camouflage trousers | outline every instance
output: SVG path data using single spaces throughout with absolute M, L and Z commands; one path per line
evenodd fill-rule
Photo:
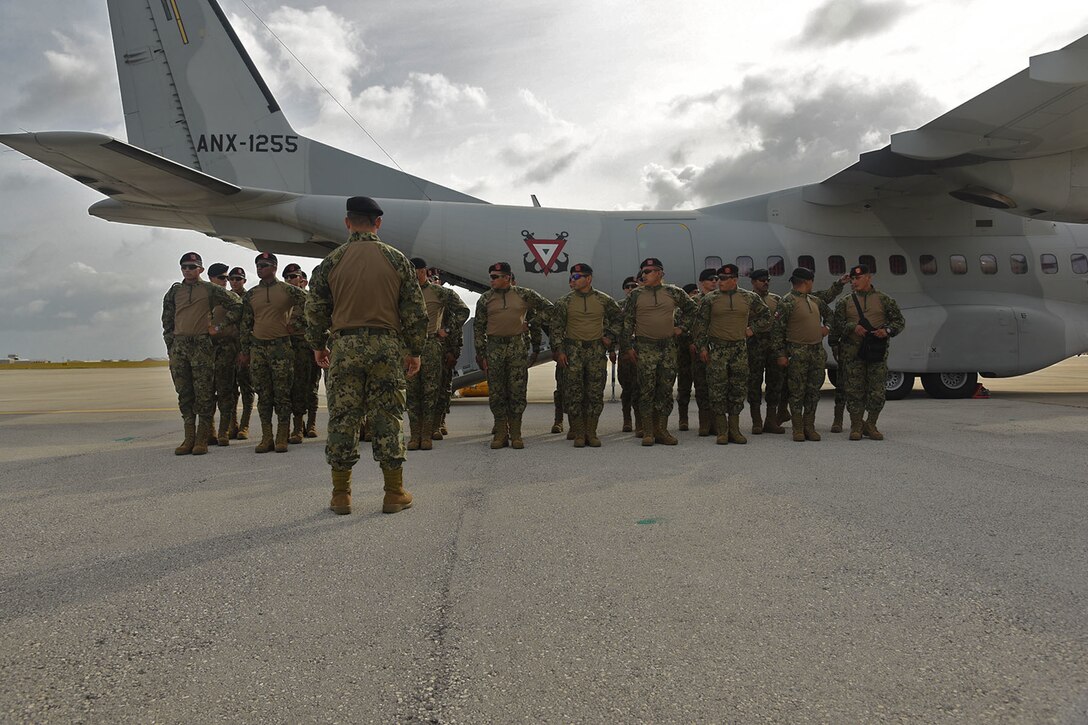
M 486 345 L 487 377 L 489 393 L 489 406 L 496 419 L 509 419 L 521 415 L 526 407 L 527 375 L 528 368 L 527 351 L 527 341 L 521 335 L 507 338 L 489 338 Z
M 400 467 L 406 456 L 402 430 L 402 418 L 406 408 L 406 383 L 403 366 L 404 351 L 399 336 L 395 333 L 369 331 L 336 338 L 331 344 L 330 365 L 326 382 L 329 416 L 326 459 L 333 470 L 350 470 L 359 460 L 358 446 L 360 425 L 366 419 L 368 432 L 372 432 L 372 450 L 374 459 L 386 470 Z
M 743 408 L 747 390 L 749 376 L 747 343 L 743 340 L 729 342 L 717 342 L 711 341 L 709 345 L 708 382 L 710 401 L 713 412 L 718 415 L 738 415 Z
M 565 402 L 567 398 L 566 393 L 566 376 L 563 369 L 556 365 L 555 368 L 555 388 L 553 392 L 553 403 L 561 416 L 564 412 L 569 412 L 569 409 Z
M 711 407 L 708 377 L 708 366 L 696 357 L 692 365 L 694 390 L 698 410 L 709 411 Z
M 236 392 L 237 357 L 239 350 L 239 344 L 237 338 L 226 338 L 213 341 L 215 375 L 214 392 L 217 407 L 222 419 L 229 423 L 235 407 L 237 393 Z
M 747 399 L 750 407 L 754 410 L 761 406 L 764 393 L 763 389 L 764 379 L 766 380 L 766 397 L 768 408 L 776 408 L 786 395 L 786 369 L 779 367 L 773 352 L 769 335 L 756 335 L 748 339 L 748 358 L 749 374 Z
M 693 373 L 694 362 L 691 355 L 688 341 L 684 338 L 680 338 L 677 343 L 677 370 L 676 383 L 677 387 L 676 400 L 678 407 L 685 408 L 689 405 L 694 382 Z
M 445 409 L 447 399 L 442 388 L 444 368 L 444 343 L 436 337 L 427 336 L 421 356 L 421 365 L 419 373 L 407 381 L 407 408 L 409 420 L 413 430 L 424 431 L 419 426 L 423 424 L 429 425 L 433 430 Z
M 184 421 L 194 421 L 197 415 L 210 417 L 214 412 L 215 400 L 214 396 L 215 372 L 213 343 L 208 335 L 176 336 L 169 351 L 169 367 L 177 395 L 179 408 Z
M 316 408 L 318 400 L 318 388 L 322 369 L 315 362 L 312 350 L 303 338 L 292 337 L 294 369 L 291 396 L 291 409 L 293 414 L 297 416 L 306 414 L 308 410 Z
M 787 369 L 787 380 L 789 395 L 790 410 L 794 415 L 803 414 L 814 414 L 817 408 L 821 387 L 825 378 L 826 354 L 822 343 L 810 345 L 787 343 L 787 354 L 789 361 Z
M 628 362 L 621 357 L 618 363 L 617 376 L 618 381 L 621 387 L 621 403 L 625 409 L 632 407 L 637 409 L 639 404 L 637 369 L 637 364 Z
M 440 395 L 442 398 L 439 414 L 442 415 L 449 412 L 454 390 L 452 384 L 454 370 L 443 362 L 442 371 L 442 380 L 440 386 Z M 444 348 L 443 354 L 447 351 Z
M 563 404 L 566 412 L 576 419 L 598 419 L 603 411 L 604 403 L 603 394 L 608 374 L 606 350 L 599 340 L 584 343 L 576 341 L 567 340 L 564 345 L 568 361 L 567 368 L 556 368 L 562 370 Z
M 844 359 L 841 346 L 832 346 L 832 355 L 837 364 L 837 370 L 835 384 L 834 402 L 836 407 L 841 405 L 845 407 L 847 398 L 846 389 L 846 382 L 847 376 L 846 363 Z
M 676 377 L 676 344 L 674 339 L 653 340 L 636 338 L 635 347 L 637 354 L 637 371 L 639 395 L 639 405 L 644 425 L 649 425 L 648 421 L 652 421 L 655 414 L 665 419 L 671 414 L 673 403 L 673 387 Z
M 236 386 L 234 392 L 232 406 L 232 410 L 236 410 L 236 404 L 240 397 L 243 404 L 243 408 L 252 408 L 254 397 L 254 391 L 251 380 L 251 376 L 249 367 L 236 366 L 235 377 Z
M 291 414 L 291 396 L 294 374 L 294 349 L 290 336 L 269 340 L 253 340 L 250 349 L 250 375 L 258 397 L 257 404 L 258 412 L 262 425 L 271 425 L 273 410 L 280 422 L 288 422 Z
M 847 410 L 852 414 L 865 412 L 880 413 L 885 403 L 887 372 L 887 355 L 881 362 L 869 363 L 857 359 L 858 343 L 849 342 L 842 345 L 842 360 L 840 367 L 840 385 L 845 393 Z M 845 380 L 841 379 L 845 367 Z

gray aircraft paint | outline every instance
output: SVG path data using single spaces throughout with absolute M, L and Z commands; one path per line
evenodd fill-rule
M 490 262 L 509 261 L 520 283 L 555 299 L 568 291 L 566 276 L 558 266 L 545 275 L 529 253 L 525 233 L 539 240 L 563 238 L 567 263 L 588 262 L 595 268 L 595 287 L 620 296 L 620 283 L 648 255 L 664 259 L 667 282 L 692 282 L 708 256 L 729 262 L 744 254 L 763 267 L 771 256 L 783 257 L 786 276 L 803 254 L 815 257 L 818 289 L 831 285 L 827 257 L 840 254 L 848 267 L 865 254 L 877 258 L 876 286 L 899 301 L 909 325 L 891 347 L 890 369 L 911 373 L 972 372 L 1006 376 L 1035 370 L 1088 350 L 1088 276 L 1070 272 L 1070 254 L 1088 252 L 1088 231 L 1078 223 L 1088 220 L 1088 36 L 1056 52 L 1032 58 L 1029 68 L 917 130 L 894 135 L 889 146 L 862 156 L 857 163 L 821 183 L 684 212 L 605 212 L 491 205 L 459 192 L 346 153 L 295 134 L 214 0 L 134 4 L 108 1 L 129 144 L 86 132 L 0 135 L 3 142 L 111 197 L 90 207 L 90 214 L 116 222 L 196 230 L 254 249 L 320 258 L 344 239 L 344 198 L 357 194 L 377 197 L 386 212 L 381 236 L 407 254 L 423 257 L 465 284 L 482 290 Z M 919 255 L 935 255 L 940 272 L 931 276 L 919 274 Z M 1011 253 L 1028 257 L 1028 274 L 1012 275 L 1008 269 Z M 982 275 L 978 267 L 981 253 L 997 256 L 998 274 Z M 887 258 L 896 253 L 906 258 L 906 274 L 890 275 Z M 1058 257 L 1058 274 L 1044 274 L 1039 262 L 1041 253 Z M 967 257 L 966 275 L 949 274 L 950 254 Z M 1003 211 L 960 201 L 950 195 L 1007 206 Z M 788 291 L 783 275 L 772 279 L 772 292 Z M 459 364 L 459 372 L 472 376 L 472 366 Z

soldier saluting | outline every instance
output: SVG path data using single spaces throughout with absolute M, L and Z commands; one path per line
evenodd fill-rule
M 815 430 L 815 414 L 825 373 L 826 355 L 822 341 L 830 329 L 824 323 L 832 317 L 828 304 L 812 293 L 814 275 L 812 271 L 799 267 L 794 270 L 790 278 L 792 289 L 779 303 L 775 315 L 774 347 L 778 365 L 787 368 L 787 375 L 790 409 L 792 416 L 793 441 L 820 441 L 820 436 Z

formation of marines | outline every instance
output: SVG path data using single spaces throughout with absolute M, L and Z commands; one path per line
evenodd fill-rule
M 700 436 L 714 435 L 717 444 L 746 444 L 739 417 L 748 402 L 752 434 L 783 433 L 789 420 L 794 442 L 819 441 L 815 418 L 826 365 L 825 336 L 838 364 L 834 433 L 842 430 L 844 410 L 850 413 L 850 441 L 885 438 L 876 425 L 883 407 L 889 339 L 902 331 L 906 322 L 894 300 L 874 288 L 868 267 L 857 265 L 825 291 L 813 292 L 814 272 L 800 266 L 790 275 L 791 291 L 783 297 L 769 293 L 769 270 L 750 271 L 751 290 L 740 288 L 737 264 L 702 271 L 698 284 L 682 289 L 666 282 L 663 262 L 650 256 L 624 284 L 621 301 L 593 287 L 593 268 L 584 262 L 570 266 L 569 292 L 553 303 L 535 291 L 517 285 L 508 262 L 496 262 L 488 268 L 490 287 L 477 301 L 474 324 L 477 363 L 487 376 L 489 405 L 494 418 L 490 447 L 522 449 L 528 370 L 536 361 L 546 332 L 556 361 L 555 433 L 561 432 L 565 412 L 574 448 L 602 446 L 599 432 L 609 360 L 618 363 L 624 432 L 634 432 L 644 446 L 678 444 L 669 427 L 676 383 L 680 430 L 687 430 L 691 391 L 694 387 Z M 331 511 L 351 513 L 351 480 L 363 424 L 383 476 L 383 512 L 394 513 L 412 506 L 413 498 L 402 485 L 406 451 L 429 450 L 445 436 L 452 380 L 470 310 L 421 257 L 410 259 L 378 238 L 383 212 L 373 199 L 353 196 L 346 204 L 347 239 L 308 275 L 296 264 L 287 265 L 280 281 L 276 255 L 265 251 L 254 259 L 259 283 L 247 290 L 245 270 L 216 263 L 208 268 L 210 283 L 200 279 L 204 262 L 195 251 L 181 257 L 182 280 L 171 286 L 163 301 L 163 330 L 186 436 L 175 454 L 206 455 L 209 445 L 228 446 L 231 439 L 247 440 L 254 392 L 262 431 L 256 453 L 282 452 L 316 434 L 318 387 L 324 370 L 329 414 L 326 454 L 332 477 Z M 406 442 L 401 429 L 405 411 L 410 423 Z M 852 294 L 839 297 L 849 280 Z

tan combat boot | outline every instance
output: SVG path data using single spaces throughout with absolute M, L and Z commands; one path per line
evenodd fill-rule
M 252 410 L 252 402 L 247 406 L 244 402 L 243 404 L 242 415 L 238 425 L 238 440 L 247 440 L 248 438 L 249 428 Z
M 776 419 L 780 426 L 787 421 L 792 421 L 792 414 L 789 408 L 789 403 L 788 399 L 783 399 L 778 405 Z
M 420 423 L 420 428 L 419 449 L 428 451 L 433 449 L 433 425 L 430 418 L 424 417 Z
M 570 419 L 570 431 L 573 435 L 573 447 L 578 448 L 584 448 L 586 444 L 585 427 L 584 420 L 579 417 L 575 417 L 572 415 Z
M 689 431 L 688 412 L 688 405 L 678 406 L 678 419 L 679 417 L 678 428 L 681 431 Z
M 655 423 L 654 438 L 655 442 L 667 445 L 677 445 L 678 441 L 675 437 L 671 435 L 667 429 L 668 416 L 660 415 L 655 415 L 654 419 Z
M 728 416 L 728 436 L 731 443 L 738 444 L 746 444 L 747 440 L 740 431 L 739 414 L 732 414 Z
M 641 444 L 644 446 L 651 446 L 655 444 L 654 427 L 655 416 L 650 409 L 644 415 L 636 411 L 636 421 L 642 425 L 637 427 L 636 436 L 641 436 Z
M 800 413 L 794 413 L 791 418 L 792 426 L 792 439 L 796 442 L 805 442 L 805 435 L 803 427 L 802 417 Z
M 414 497 L 403 488 L 403 468 L 399 466 L 393 469 L 382 469 L 384 480 L 384 494 L 382 512 L 389 514 L 399 512 L 412 506 Z
M 621 402 L 622 408 L 622 432 L 633 432 L 631 409 L 629 405 L 623 404 Z
M 304 433 L 304 437 L 309 438 L 313 438 L 317 437 L 316 426 L 316 413 L 317 409 L 316 406 L 309 408 Z
M 700 408 L 698 411 L 698 419 L 699 423 L 698 434 L 701 437 L 709 436 L 711 425 L 710 417 L 710 412 Z
M 235 441 L 238 437 L 239 428 L 237 416 L 237 410 L 232 411 L 228 432 L 228 438 Z
M 420 421 L 413 416 L 409 415 L 409 439 L 405 448 L 409 451 L 414 451 L 419 449 L 421 444 Z
M 878 441 L 884 440 L 884 434 L 877 429 L 876 425 L 879 414 L 878 412 L 870 412 L 868 415 L 868 419 L 863 422 L 863 434 L 873 440 Z
M 519 413 L 510 418 L 509 422 L 510 440 L 510 445 L 512 449 L 524 449 L 524 442 L 522 438 L 522 414 Z
M 774 406 L 768 403 L 767 415 L 763 429 L 764 433 L 777 434 L 784 434 L 785 430 L 781 424 L 783 420 L 779 418 L 776 406 Z
M 817 442 L 821 440 L 821 436 L 815 429 L 815 411 L 810 412 L 806 412 L 803 417 L 803 424 L 805 439 L 809 441 Z
M 503 448 L 508 444 L 507 423 L 505 419 L 496 417 L 493 429 L 493 437 L 489 447 L 494 450 Z
M 352 473 L 351 469 L 344 471 L 340 471 L 333 469 L 331 473 L 333 489 L 329 509 L 337 514 L 343 515 L 351 513 L 351 490 L 350 486 Z
M 602 443 L 597 433 L 597 429 L 599 417 L 590 415 L 585 420 L 585 438 L 587 446 L 596 448 L 601 447 Z
M 212 438 L 211 427 L 211 420 L 205 416 L 199 416 L 195 440 L 192 450 L 192 455 L 205 455 L 208 451 L 209 439 L 216 440 Z
M 446 417 L 447 413 L 443 412 L 441 416 L 441 421 L 439 430 L 443 437 L 448 435 L 448 431 L 446 423 Z
M 634 421 L 634 433 L 636 437 L 645 438 L 646 427 L 643 422 L 642 412 L 640 408 L 637 407 L 633 409 Z M 645 440 L 642 444 L 646 445 Z
M 567 430 L 566 439 L 572 441 L 575 439 L 574 426 L 574 420 L 573 416 L 568 414 L 568 423 Z
M 440 441 L 444 439 L 445 432 L 444 429 L 444 423 L 442 419 L 442 414 L 436 414 L 432 419 L 431 427 L 433 428 L 431 435 L 432 441 Z
M 303 417 L 300 413 L 292 416 L 293 426 L 289 435 L 288 440 L 288 444 L 300 444 L 303 439 Z
M 175 450 L 175 455 L 187 455 L 192 453 L 195 441 L 196 433 L 196 424 L 195 420 L 184 420 L 184 440 Z
M 849 440 L 854 441 L 859 441 L 862 439 L 863 431 L 863 416 L 862 412 L 858 412 L 850 411 L 851 429 L 849 436 Z
M 208 446 L 217 446 L 218 444 L 217 429 L 215 419 L 215 414 L 214 411 L 210 418 L 208 435 L 206 439 L 206 444 L 205 448 Z
M 551 433 L 556 434 L 563 432 L 563 409 L 562 404 L 558 397 L 558 391 L 556 391 L 556 395 L 554 397 L 554 420 L 553 425 L 551 428 Z
M 287 452 L 288 448 L 288 440 L 290 424 L 289 421 L 277 419 L 277 427 L 274 446 L 275 452 Z
M 261 454 L 269 452 L 273 449 L 274 445 L 272 426 L 270 422 L 266 424 L 262 421 L 261 425 L 262 431 L 262 436 L 261 440 L 255 449 L 255 453 Z
M 717 421 L 717 427 L 719 431 L 714 442 L 719 445 L 727 445 L 729 442 L 729 437 L 727 431 L 726 417 L 722 415 L 716 415 Z
M 229 418 L 221 417 L 218 430 L 217 442 L 218 446 L 224 447 L 229 446 Z
M 843 402 L 835 402 L 833 422 L 829 432 L 836 433 L 840 433 L 843 429 L 843 422 L 845 403 Z
M 749 405 L 752 422 L 752 426 L 751 433 L 754 435 L 761 435 L 763 432 L 763 424 L 760 407 Z

